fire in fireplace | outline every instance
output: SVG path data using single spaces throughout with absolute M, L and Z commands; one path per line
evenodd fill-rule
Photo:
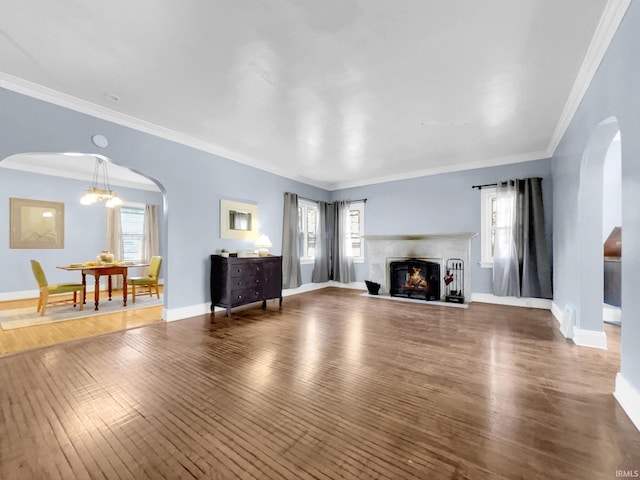
M 390 295 L 394 296 L 410 298 L 415 298 L 427 300 L 440 300 L 440 263 L 417 259 L 409 259 L 407 260 L 390 262 Z

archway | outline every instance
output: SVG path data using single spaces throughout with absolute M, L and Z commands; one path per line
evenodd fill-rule
M 607 349 L 606 335 L 603 326 L 603 303 L 604 291 L 603 280 L 604 276 L 602 230 L 603 204 L 603 173 L 606 156 L 613 139 L 620 130 L 616 117 L 610 117 L 599 124 L 592 133 L 582 158 L 580 169 L 580 185 L 578 197 L 578 231 L 580 263 L 577 278 L 580 283 L 580 300 L 576 318 L 576 327 L 573 340 L 578 345 Z
M 620 327 L 622 318 L 621 287 L 622 252 L 621 247 L 622 219 L 622 206 L 621 139 L 619 131 L 614 138 L 607 152 L 603 172 L 603 207 L 602 228 L 604 249 L 604 297 L 603 320 L 608 324 Z
M 72 262 L 92 260 L 101 249 L 105 248 L 106 219 L 104 203 L 90 206 L 80 205 L 80 196 L 91 184 L 97 158 L 105 158 L 98 154 L 27 153 L 12 155 L 0 160 L 0 195 L 9 203 L 8 198 L 22 198 L 61 202 L 65 205 L 65 240 L 63 249 L 35 250 L 22 250 L 10 249 L 8 243 L 1 247 L 4 267 L 12 273 L 9 279 L 0 283 L 0 300 L 12 301 L 37 296 L 37 290 L 29 264 L 30 259 L 36 258 L 42 261 L 50 283 L 78 281 L 74 278 L 69 278 L 69 273 L 55 268 L 60 265 L 67 265 Z M 163 186 L 156 180 L 149 176 L 122 166 L 109 158 L 109 175 L 111 185 L 128 204 L 136 204 L 144 209 L 145 204 L 157 204 L 160 239 L 160 255 L 167 257 L 166 193 Z M 165 293 L 163 302 L 166 309 L 168 279 L 164 273 L 166 269 L 160 274 L 165 282 Z M 6 220 L 0 228 L 9 230 L 9 218 L 5 216 Z M 97 234 L 90 238 L 92 228 L 97 229 Z M 124 180 L 118 171 L 127 172 Z

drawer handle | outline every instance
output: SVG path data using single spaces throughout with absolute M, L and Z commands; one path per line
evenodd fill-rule
M 241 299 L 242 297 L 242 295 L 238 295 L 238 299 Z

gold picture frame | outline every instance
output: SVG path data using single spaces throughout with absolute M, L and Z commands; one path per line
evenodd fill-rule
M 10 198 L 10 249 L 64 249 L 64 203 L 17 198 Z
M 258 239 L 258 205 L 250 204 L 226 200 L 220 200 L 220 234 L 222 239 L 233 239 L 250 241 Z

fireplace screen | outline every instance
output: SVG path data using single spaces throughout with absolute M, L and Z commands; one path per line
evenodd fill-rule
M 395 261 L 390 263 L 390 295 L 409 298 L 415 298 L 427 300 L 440 300 L 440 265 L 439 263 L 416 259 L 410 259 L 403 261 Z

